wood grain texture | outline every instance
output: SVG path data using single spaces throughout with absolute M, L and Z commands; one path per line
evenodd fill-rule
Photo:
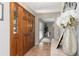
M 24 55 L 27 51 L 33 47 L 35 43 L 35 16 L 34 16 L 26 10 L 20 5 L 17 3 L 11 2 L 10 5 L 10 11 L 11 9 L 10 14 L 11 14 L 10 17 L 10 55 L 14 56 L 19 55 L 20 56 Z M 15 30 L 13 30 L 14 24 L 14 9 L 16 8 L 18 12 L 17 26 L 17 31 L 14 35 L 13 31 Z

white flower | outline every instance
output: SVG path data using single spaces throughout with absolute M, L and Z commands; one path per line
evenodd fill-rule
M 68 11 L 67 11 L 63 13 L 61 13 L 60 17 L 57 18 L 56 24 L 60 27 L 62 27 L 61 24 L 63 24 L 66 28 L 67 24 L 67 23 L 71 23 L 70 20 L 70 16 L 74 17 L 77 21 L 78 17 L 79 13 L 78 13 L 74 10 L 70 10 Z

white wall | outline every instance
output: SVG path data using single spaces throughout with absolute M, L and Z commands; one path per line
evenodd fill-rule
M 78 45 L 77 54 L 79 57 L 79 21 L 78 23 L 76 31 L 77 30 L 76 34 L 77 32 L 77 41 Z M 77 2 L 77 8 L 76 10 L 79 14 L 79 2 Z
M 43 40 L 42 39 L 44 36 L 44 23 L 41 18 L 40 20 L 39 18 L 39 24 L 38 28 L 39 26 L 38 32 L 39 30 L 39 40 Z
M 4 2 L 3 5 L 4 3 L 4 10 L 3 21 L 0 21 L 0 56 L 6 56 L 10 55 L 10 7 L 9 9 L 10 6 L 8 2 Z
M 57 41 L 59 37 L 59 29 L 57 25 L 55 24 L 53 25 L 54 29 L 54 39 Z

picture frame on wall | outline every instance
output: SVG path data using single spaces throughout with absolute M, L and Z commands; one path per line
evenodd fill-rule
M 3 5 L 4 4 L 0 3 L 0 21 L 4 20 L 3 19 Z

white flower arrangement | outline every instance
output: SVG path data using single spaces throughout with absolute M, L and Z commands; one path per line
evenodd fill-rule
M 68 11 L 67 11 L 63 13 L 62 12 L 59 18 L 58 16 L 56 23 L 60 28 L 64 28 L 68 26 L 69 25 L 73 25 L 74 27 L 78 18 L 78 13 L 74 10 L 70 10 Z

